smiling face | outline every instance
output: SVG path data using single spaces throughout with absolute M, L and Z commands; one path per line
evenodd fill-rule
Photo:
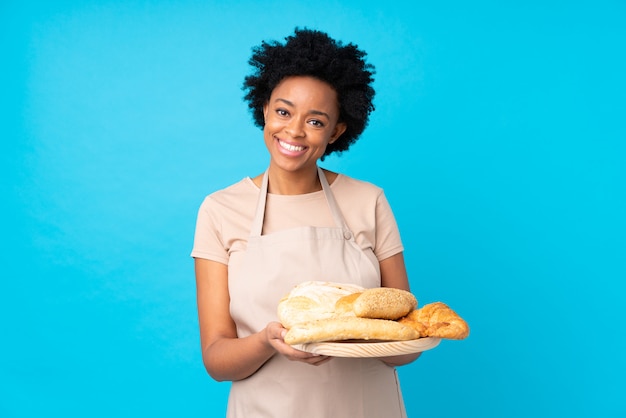
M 333 142 L 346 130 L 346 124 L 338 123 L 339 109 L 336 91 L 328 84 L 315 78 L 305 76 L 295 76 L 286 78 L 279 83 L 273 91 L 268 102 L 264 107 L 265 122 L 264 131 L 264 139 L 271 156 L 270 169 L 283 171 L 295 174 L 308 174 L 315 172 L 317 160 L 323 155 L 328 144 Z

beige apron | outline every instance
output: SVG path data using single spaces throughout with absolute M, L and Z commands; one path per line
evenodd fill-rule
M 299 227 L 262 235 L 268 184 L 267 171 L 264 176 L 248 243 L 240 268 L 229 268 L 229 290 L 231 298 L 231 314 L 236 323 L 239 338 L 262 330 L 270 321 L 277 321 L 276 310 L 279 300 L 296 285 L 304 281 L 317 280 L 352 283 L 368 288 L 380 286 L 379 265 L 372 251 L 365 252 L 358 246 L 341 213 L 323 171 L 318 167 L 319 178 L 336 227 Z M 227 414 L 231 418 L 254 418 L 258 417 L 285 418 L 364 417 L 379 418 L 406 417 L 404 406 L 395 369 L 376 359 L 334 358 L 318 367 L 287 359 L 277 353 L 253 375 L 243 380 L 232 383 Z

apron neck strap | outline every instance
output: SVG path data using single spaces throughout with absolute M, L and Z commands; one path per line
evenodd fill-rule
M 268 170 L 266 170 L 263 177 L 262 181 L 255 214 L 251 227 L 250 236 L 261 236 L 266 205 L 269 179 L 268 174 Z M 317 167 L 319 179 L 335 224 L 337 227 L 349 232 L 349 230 L 331 190 L 323 170 L 319 166 Z
M 267 193 L 268 187 L 268 170 L 266 170 L 262 179 L 260 191 L 258 198 L 257 205 L 254 218 L 251 226 L 250 237 L 257 237 L 261 235 L 266 204 Z
M 324 173 L 322 169 L 318 165 L 318 173 L 321 185 L 323 190 L 330 210 L 336 227 L 343 229 L 345 231 L 349 231 L 348 227 L 345 221 L 337 203 L 335 199 L 329 184 Z

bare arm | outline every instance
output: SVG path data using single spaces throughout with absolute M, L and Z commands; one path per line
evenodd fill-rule
M 203 362 L 208 373 L 216 380 L 241 380 L 253 374 L 269 359 L 278 352 L 293 360 L 303 361 L 312 364 L 320 364 L 328 358 L 295 350 L 283 342 L 283 337 L 286 331 L 278 322 L 269 323 L 263 330 L 244 338 L 238 338 L 235 325 L 229 310 L 230 299 L 228 289 L 228 271 L 226 265 L 213 261 L 202 259 L 195 259 L 195 267 L 198 311 Z
M 381 278 L 381 287 L 390 287 L 410 291 L 408 277 L 404 260 L 403 253 L 399 253 L 380 262 Z M 411 354 L 381 358 L 382 361 L 391 366 L 398 366 L 410 363 L 417 359 L 421 353 L 414 353 L 416 354 Z

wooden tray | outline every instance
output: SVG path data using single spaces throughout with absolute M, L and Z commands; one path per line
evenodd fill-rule
M 405 341 L 381 342 L 367 342 L 363 341 L 353 342 L 324 342 L 292 345 L 296 349 L 312 353 L 337 357 L 353 357 L 357 358 L 374 357 L 381 357 L 416 353 L 425 351 L 436 347 L 440 342 L 440 338 L 433 338 L 429 337 Z

